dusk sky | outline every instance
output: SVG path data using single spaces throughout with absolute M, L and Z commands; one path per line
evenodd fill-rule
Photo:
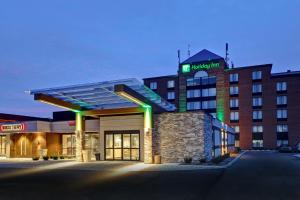
M 25 90 L 117 79 L 124 78 L 136 78 L 140 79 L 153 76 L 176 74 L 177 66 L 177 49 L 181 49 L 182 61 L 187 57 L 187 48 L 189 43 L 192 55 L 205 48 L 221 56 L 225 55 L 225 43 L 229 42 L 230 52 L 230 58 L 237 67 L 251 65 L 273 63 L 273 72 L 292 70 L 300 70 L 300 19 L 299 14 L 300 0 L 272 0 L 267 1 L 255 0 L 250 1 L 232 0 L 154 0 L 149 1 L 133 0 L 108 1 L 98 0 L 75 0 L 27 1 L 0 0 L 0 79 L 1 95 L 0 113 L 6 113 L 50 117 L 53 111 L 58 108 L 34 101 L 32 96 L 24 92 Z

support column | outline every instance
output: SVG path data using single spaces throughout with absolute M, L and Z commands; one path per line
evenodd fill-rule
M 83 159 L 82 150 L 84 150 L 84 144 L 85 126 L 85 120 L 83 115 L 82 117 L 82 113 L 78 112 L 76 112 L 76 128 L 75 132 L 76 138 L 76 160 L 80 162 L 83 162 Z
M 144 108 L 144 163 L 151 164 L 152 164 L 153 160 L 152 143 L 152 107 L 150 106 L 143 106 Z
M 6 158 L 10 158 L 11 156 L 11 145 L 13 145 L 13 143 L 12 143 L 10 134 L 6 134 L 5 141 L 6 139 L 5 143 L 6 147 L 5 146 L 6 154 Z

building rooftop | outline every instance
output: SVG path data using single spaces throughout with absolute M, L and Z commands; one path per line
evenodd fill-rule
M 213 60 L 217 60 L 224 59 L 224 58 L 216 54 L 211 52 L 206 49 L 204 49 L 202 50 L 196 54 L 187 59 L 180 64 L 185 64 L 192 63 L 208 61 Z

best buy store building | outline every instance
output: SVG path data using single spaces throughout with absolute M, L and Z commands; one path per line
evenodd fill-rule
M 2 123 L 0 133 L 5 139 L 6 157 L 28 157 L 47 153 L 49 155 L 74 155 L 78 161 L 82 161 L 85 150 L 89 150 L 89 154 L 100 153 L 100 160 L 136 160 L 151 164 L 155 155 L 161 156 L 162 162 L 182 162 L 185 157 L 190 157 L 196 162 L 203 158 L 209 159 L 233 150 L 234 146 L 234 132 L 232 128 L 217 120 L 203 111 L 179 113 L 174 105 L 166 101 L 154 92 L 135 79 L 126 79 L 122 80 L 110 81 L 96 83 L 54 88 L 35 90 L 30 91 L 35 100 L 70 110 L 74 112 L 76 116 L 74 126 L 70 126 L 71 121 L 59 122 L 22 122 L 18 124 Z

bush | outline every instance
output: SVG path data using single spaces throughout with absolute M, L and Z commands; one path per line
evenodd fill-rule
M 32 160 L 37 161 L 39 160 L 39 157 L 38 156 L 34 156 L 33 158 L 32 156 Z
M 198 161 L 201 163 L 205 163 L 206 162 L 206 158 L 202 158 Z
M 184 157 L 184 162 L 188 164 L 192 162 L 192 158 L 190 157 Z
M 49 161 L 49 156 L 43 156 L 43 160 L 47 161 L 48 159 Z
M 58 160 L 58 156 L 52 156 L 53 161 L 54 160 Z
M 60 156 L 60 159 L 64 159 L 64 156 Z

